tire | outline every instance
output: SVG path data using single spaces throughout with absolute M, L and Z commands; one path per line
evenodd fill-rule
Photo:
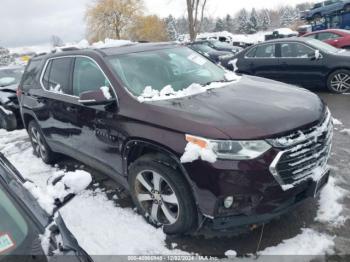
M 15 115 L 13 113 L 10 115 L 5 114 L 1 109 L 0 112 L 0 128 L 2 128 L 8 131 L 12 131 L 16 129 L 17 127 L 17 121 Z
M 327 83 L 327 87 L 330 92 L 339 94 L 344 93 L 350 91 L 350 70 L 342 69 L 333 72 L 328 76 Z
M 40 127 L 39 126 L 36 121 L 33 120 L 29 122 L 28 128 L 28 132 L 33 149 L 35 155 L 39 157 L 47 164 L 52 164 L 57 160 L 58 156 L 59 155 L 55 153 L 51 150 L 46 141 Z
M 197 209 L 188 183 L 181 173 L 181 172 L 175 169 L 154 154 L 141 157 L 131 164 L 129 168 L 129 181 L 131 194 L 133 201 L 139 212 L 149 223 L 157 227 L 162 226 L 165 234 L 181 234 L 188 233 L 196 228 L 197 220 Z M 154 177 L 159 183 L 153 184 Z M 141 196 L 143 200 L 140 200 Z

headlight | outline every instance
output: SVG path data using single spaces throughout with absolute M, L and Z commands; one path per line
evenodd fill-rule
M 194 136 L 190 135 L 186 135 L 186 140 L 197 145 L 202 148 L 212 149 L 219 159 L 244 160 L 256 158 L 264 153 L 272 147 L 268 143 L 263 140 L 238 141 L 228 140 L 212 140 Z

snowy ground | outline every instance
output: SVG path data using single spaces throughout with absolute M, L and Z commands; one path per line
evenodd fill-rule
M 92 255 L 108 255 L 119 254 L 132 255 L 189 254 L 212 255 L 223 258 L 237 255 L 243 255 L 256 253 L 256 249 L 261 236 L 261 227 L 244 236 L 236 237 L 220 236 L 167 237 L 160 229 L 156 229 L 149 225 L 129 207 L 120 207 L 116 193 L 95 181 L 94 185 L 79 195 L 63 209 L 61 213 L 67 225 L 87 252 Z M 330 254 L 349 254 L 350 233 L 349 228 L 349 200 L 346 196 L 350 189 L 349 175 L 350 149 L 350 143 L 346 132 L 340 131 L 350 128 L 350 118 L 343 119 L 337 116 L 334 148 L 331 165 L 336 176 L 332 176 L 328 184 L 322 191 L 318 200 L 311 200 L 295 212 L 265 226 L 257 254 L 261 256 L 258 261 L 269 261 L 268 255 L 310 255 L 304 261 L 309 261 L 312 256 Z M 65 171 L 62 165 L 53 167 L 45 164 L 32 154 L 32 149 L 27 135 L 24 130 L 9 132 L 0 130 L 0 151 L 17 167 L 24 177 L 31 180 L 39 186 L 42 190 L 46 191 L 46 182 L 49 178 Z M 72 160 L 73 169 L 89 169 Z M 344 111 L 344 116 L 348 117 L 348 113 Z M 310 210 L 308 205 L 313 206 Z

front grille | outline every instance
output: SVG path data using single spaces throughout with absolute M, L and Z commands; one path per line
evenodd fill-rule
M 332 141 L 333 129 L 332 119 L 328 109 L 324 119 L 318 124 L 310 128 L 298 131 L 285 137 L 275 139 L 274 143 L 283 146 L 284 143 L 286 146 L 278 155 L 271 165 L 270 170 L 277 180 L 282 186 L 296 184 L 312 176 L 317 168 L 321 168 L 325 171 L 327 162 L 330 155 Z

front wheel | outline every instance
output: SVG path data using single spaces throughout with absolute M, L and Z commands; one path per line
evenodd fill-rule
M 140 158 L 130 165 L 129 172 L 129 180 L 132 198 L 139 212 L 153 225 L 158 227 L 163 225 L 163 231 L 168 234 L 180 234 L 189 232 L 195 228 L 197 219 L 197 212 L 195 203 L 188 183 L 181 173 L 177 170 L 157 160 L 156 155 L 151 155 Z
M 37 124 L 34 120 L 29 123 L 28 128 L 28 132 L 34 152 L 34 154 L 42 159 L 46 164 L 50 164 L 54 163 L 57 158 L 57 154 L 52 151 L 48 145 L 40 128 L 38 124 Z
M 17 125 L 17 121 L 15 116 L 13 112 L 4 108 L 5 107 L 0 106 L 0 128 L 4 129 L 7 131 L 12 131 L 16 129 Z
M 349 90 L 350 92 L 350 71 L 348 70 L 343 69 L 341 70 L 337 70 L 329 75 L 327 83 L 327 86 L 330 91 L 334 93 L 339 93 L 339 94 L 348 92 Z

